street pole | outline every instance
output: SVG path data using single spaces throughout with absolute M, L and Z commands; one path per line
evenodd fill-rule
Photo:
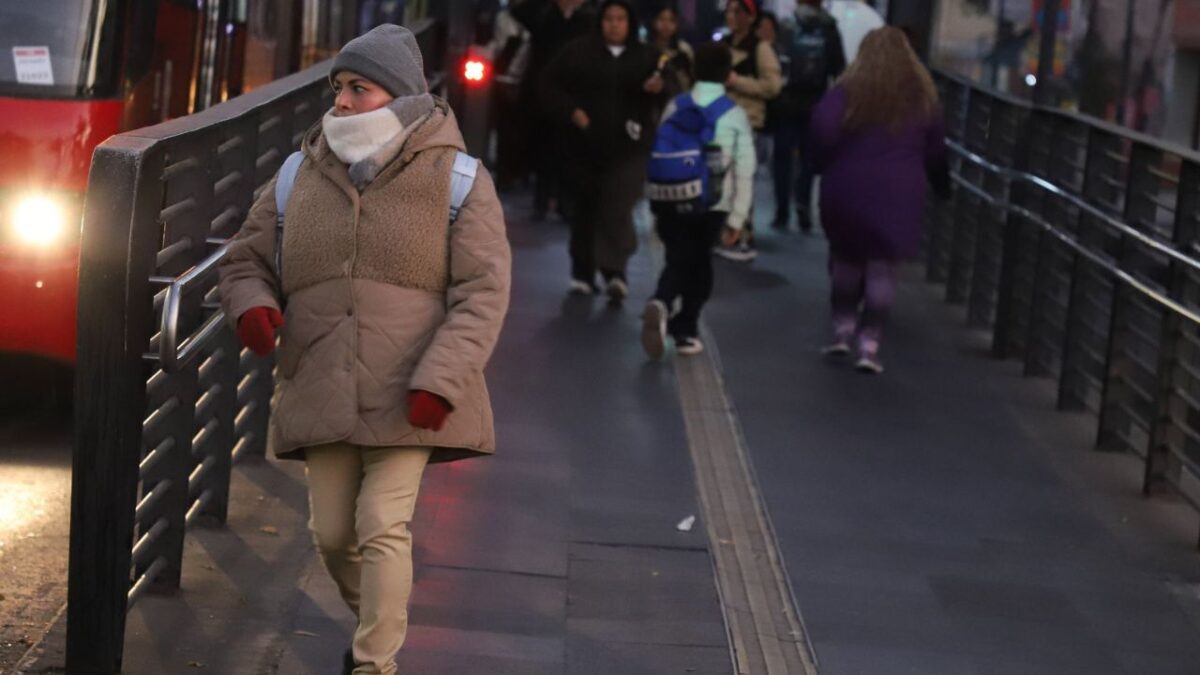
M 1060 0 L 1044 0 L 1042 4 L 1041 31 L 1037 75 L 1037 80 L 1034 90 L 1034 103 L 1041 105 L 1057 105 L 1052 85 L 1057 41 L 1058 25 L 1058 19 L 1061 5 Z
M 1125 30 L 1122 53 L 1122 67 L 1120 79 L 1119 98 L 1117 109 L 1117 122 L 1122 125 L 1126 124 L 1128 113 L 1128 107 L 1130 84 L 1132 76 L 1132 58 L 1134 34 L 1134 0 L 1127 0 Z

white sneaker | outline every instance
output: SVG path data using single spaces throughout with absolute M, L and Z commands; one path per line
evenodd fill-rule
M 595 291 L 594 287 L 588 283 L 578 279 L 572 279 L 567 292 L 571 295 L 592 295 Z
M 704 352 L 704 346 L 701 340 L 695 337 L 676 338 L 676 350 L 679 355 L 696 355 Z
M 875 375 L 883 373 L 884 368 L 876 353 L 862 353 L 855 366 L 856 370 L 861 373 Z
M 665 351 L 667 315 L 667 309 L 664 303 L 656 299 L 652 299 L 647 304 L 644 310 L 641 336 L 642 344 L 648 356 L 656 360 L 661 358 Z
M 740 262 L 747 262 L 751 261 L 757 257 L 757 251 L 745 243 L 742 242 L 729 246 L 720 245 L 714 248 L 714 253 L 719 256 L 731 261 Z
M 821 355 L 828 358 L 843 358 L 851 353 L 851 346 L 845 341 L 837 341 L 821 349 Z
M 612 277 L 607 283 L 606 292 L 612 302 L 619 303 L 623 301 L 628 295 L 628 286 L 626 282 L 619 277 Z

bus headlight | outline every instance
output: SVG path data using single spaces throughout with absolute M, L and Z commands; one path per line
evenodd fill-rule
M 15 236 L 23 244 L 41 247 L 48 247 L 62 241 L 67 228 L 67 216 L 65 207 L 56 199 L 43 195 L 31 195 L 19 199 L 13 209 L 10 222 Z

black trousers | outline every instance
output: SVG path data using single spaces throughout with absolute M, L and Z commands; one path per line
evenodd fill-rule
M 551 201 L 558 202 L 561 210 L 564 193 L 563 176 L 568 164 L 568 157 L 565 148 L 567 140 L 567 131 L 544 116 L 536 127 L 529 130 L 530 146 L 533 152 L 533 168 L 535 179 L 534 210 L 543 214 L 548 210 Z
M 568 218 L 571 227 L 569 250 L 572 263 L 572 278 L 592 284 L 598 270 L 606 282 L 614 277 L 624 279 L 628 260 L 636 252 L 638 240 L 633 221 L 633 210 L 644 191 L 647 158 L 639 154 L 612 161 L 603 167 L 586 166 L 581 162 L 575 162 L 570 173 L 573 194 Z
M 807 226 L 811 221 L 811 197 L 814 178 L 814 169 L 809 138 L 809 127 L 811 112 L 807 111 L 786 119 L 779 119 L 775 130 L 773 164 L 774 192 L 776 200 L 776 219 L 787 219 L 790 212 L 793 188 L 796 196 L 796 207 L 801 216 L 801 226 Z M 799 174 L 794 181 L 797 151 L 799 151 Z
M 529 115 L 522 107 L 522 103 L 517 85 L 497 83 L 494 89 L 494 105 L 496 124 L 496 181 L 498 188 L 502 190 L 510 188 L 530 174 L 528 130 Z
M 670 319 L 668 329 L 673 337 L 696 337 L 699 332 L 698 323 L 703 306 L 711 296 L 713 285 L 712 249 L 728 216 L 725 212 L 711 211 L 701 215 L 683 216 L 664 214 L 657 217 L 656 230 L 665 247 L 665 266 L 660 276 L 654 299 L 661 300 L 670 310 L 678 297 L 681 301 L 681 310 Z

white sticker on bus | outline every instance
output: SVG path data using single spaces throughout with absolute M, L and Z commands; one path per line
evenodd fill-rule
M 44 46 L 13 47 L 13 53 L 17 82 L 23 84 L 54 86 L 54 79 L 51 64 L 49 47 Z

